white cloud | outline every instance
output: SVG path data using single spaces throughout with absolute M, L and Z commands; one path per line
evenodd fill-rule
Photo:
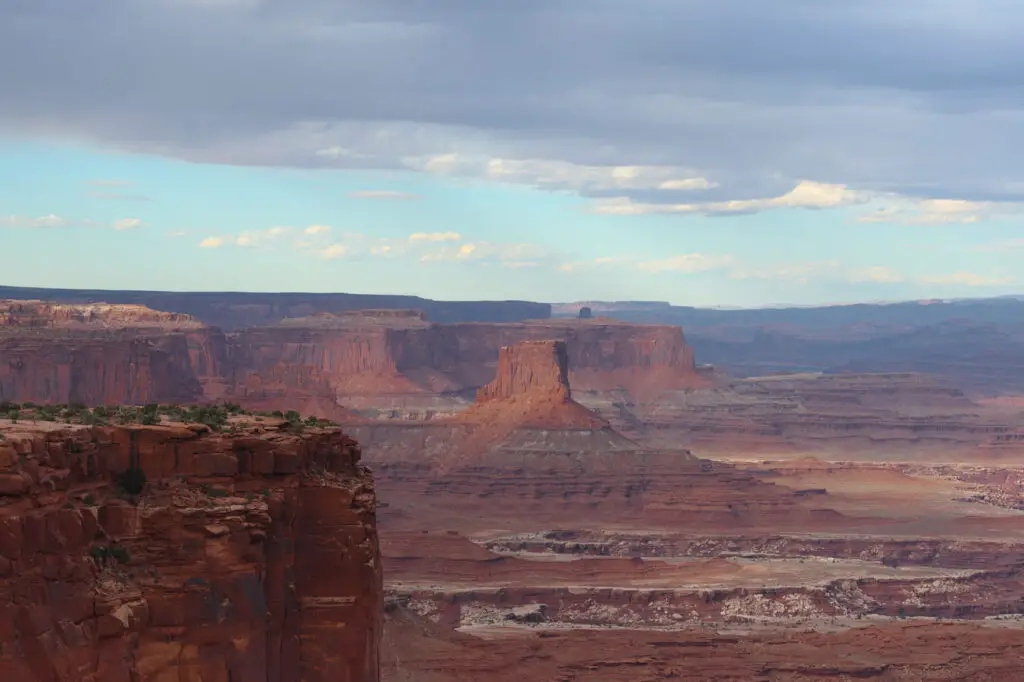
M 349 198 L 392 200 L 397 200 L 399 201 L 421 199 L 422 197 L 416 194 L 397 191 L 385 190 L 361 190 L 348 193 Z
M 711 255 L 699 253 L 689 253 L 670 256 L 665 258 L 640 262 L 637 267 L 643 271 L 651 273 L 671 272 L 694 273 L 725 268 L 735 264 L 735 259 L 729 255 Z
M 693 214 L 718 215 L 752 213 L 783 208 L 823 209 L 843 207 L 867 202 L 871 198 L 868 194 L 850 189 L 843 185 L 822 183 L 805 180 L 798 183 L 794 189 L 780 196 L 768 198 L 696 203 L 639 203 L 626 196 L 598 200 L 593 209 L 593 213 L 615 215 L 671 214 Z
M 136 228 L 146 224 L 139 218 L 126 218 L 117 220 L 112 223 L 107 223 L 86 219 L 72 220 L 53 214 L 35 217 L 17 216 L 7 216 L 0 219 L 0 227 L 31 229 L 82 228 L 110 228 L 120 231 Z
M 113 229 L 120 231 L 135 229 L 146 224 L 140 218 L 124 218 L 116 221 L 112 224 Z
M 325 225 L 316 224 L 306 227 L 302 232 L 307 235 L 312 235 L 325 234 L 331 231 L 332 227 Z
M 349 251 L 345 245 L 341 244 L 332 244 L 324 249 L 321 253 L 323 257 L 330 259 L 336 259 L 345 256 Z
M 692 170 L 673 166 L 639 165 L 609 165 L 605 166 L 578 164 L 560 160 L 537 158 L 506 158 L 450 152 L 441 154 L 404 158 L 405 167 L 420 171 L 440 175 L 474 177 L 495 181 L 525 185 L 550 190 L 561 190 L 585 193 L 619 190 L 646 190 L 685 191 L 714 189 L 718 184 L 696 174 Z
M 292 228 L 286 227 L 273 227 L 262 230 L 241 232 L 235 237 L 234 242 L 237 246 L 254 247 L 263 245 L 268 242 L 288 234 L 292 231 Z
M 887 199 L 891 205 L 885 206 L 856 218 L 859 223 L 885 223 L 926 226 L 931 225 L 965 225 L 976 224 L 986 220 L 1017 214 L 1024 212 L 1024 204 L 1009 202 L 987 202 L 956 199 L 917 199 L 889 195 Z
M 974 287 L 980 287 L 1004 285 L 1015 283 L 1016 279 L 1010 276 L 996 277 L 978 274 L 967 271 L 960 271 L 950 275 L 940 276 L 933 276 L 920 278 L 920 282 L 925 284 L 942 285 L 950 285 Z
M 848 271 L 847 278 L 852 282 L 898 283 L 905 281 L 905 277 L 900 273 L 889 267 L 883 266 L 870 266 L 862 268 L 855 268 Z
M 326 148 L 315 151 L 316 156 L 328 159 L 366 160 L 371 159 L 373 155 L 360 152 L 344 147 L 336 146 Z
M 21 216 L 10 216 L 0 219 L 0 226 L 14 228 L 27 228 L 31 229 L 44 228 L 55 228 L 71 226 L 73 223 L 65 218 L 52 214 L 32 218 Z
M 446 232 L 423 233 L 421 232 L 410 234 L 407 241 L 414 242 L 437 242 L 460 241 L 463 237 L 458 233 L 450 231 Z
M 201 241 L 199 245 L 202 248 L 216 248 L 233 245 L 240 247 L 265 247 L 270 243 L 292 232 L 294 228 L 278 226 L 260 230 L 243 231 L 235 235 L 210 236 Z
M 554 254 L 550 249 L 542 245 L 527 243 L 510 243 L 479 241 L 434 248 L 421 254 L 419 260 L 423 262 L 473 262 L 482 263 L 489 262 L 512 268 L 534 267 L 553 258 Z

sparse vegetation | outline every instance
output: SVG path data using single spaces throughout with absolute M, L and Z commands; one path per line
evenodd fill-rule
M 127 548 L 119 546 L 93 546 L 90 550 L 90 556 L 99 563 L 106 563 L 114 561 L 120 564 L 126 564 L 130 562 L 130 553 Z
M 208 497 L 217 498 L 221 498 L 226 497 L 230 494 L 229 492 L 219 488 L 216 488 L 208 484 L 202 486 L 203 491 Z
M 94 426 L 138 424 L 152 426 L 166 422 L 205 425 L 214 431 L 232 433 L 238 429 L 229 421 L 234 417 L 249 416 L 260 418 L 282 419 L 288 422 L 289 427 L 298 430 L 305 428 L 329 428 L 335 426 L 334 422 L 312 416 L 304 417 L 296 410 L 266 412 L 246 410 L 236 403 L 227 403 L 209 405 L 147 404 L 143 406 L 119 405 L 108 405 L 89 408 L 80 403 L 43 405 L 32 403 L 16 403 L 3 400 L 0 404 L 0 417 L 16 421 L 26 419 Z

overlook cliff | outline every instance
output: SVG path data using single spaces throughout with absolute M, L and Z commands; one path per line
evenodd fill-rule
M 0 421 L 0 679 L 12 682 L 114 682 L 176 680 L 259 682 L 377 682 L 382 592 L 373 482 L 355 442 L 335 429 L 309 428 L 299 431 L 282 420 L 231 421 L 231 433 L 216 433 L 200 423 L 110 427 Z

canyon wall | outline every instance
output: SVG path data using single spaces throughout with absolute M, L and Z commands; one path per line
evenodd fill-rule
M 370 295 L 334 293 L 179 292 L 94 290 L 54 289 L 0 286 L 0 298 L 23 299 L 44 299 L 76 304 L 106 303 L 139 305 L 159 310 L 171 310 L 190 315 L 208 325 L 230 330 L 256 326 L 277 324 L 282 319 L 313 315 L 317 313 L 341 313 L 352 310 L 373 309 L 422 309 L 431 321 L 443 323 L 472 322 L 510 322 L 551 317 L 551 304 L 525 301 L 437 301 L 416 296 Z
M 438 325 L 413 315 L 393 316 L 385 321 L 359 315 L 323 316 L 285 322 L 280 326 L 245 330 L 230 337 L 231 384 L 239 398 L 295 391 L 328 393 L 352 408 L 379 407 L 391 400 L 396 406 L 431 405 L 438 394 L 468 399 L 494 376 L 500 348 L 529 340 L 564 340 L 571 382 L 580 391 L 615 391 L 644 396 L 665 390 L 706 385 L 709 381 L 695 370 L 693 356 L 679 328 L 624 324 L 606 320 Z
M 355 442 L 335 429 L 309 428 L 299 431 L 279 419 L 230 424 L 233 433 L 215 433 L 203 425 L 89 427 L 49 423 L 0 422 L 0 679 L 12 682 L 377 682 L 382 610 L 382 578 L 376 530 L 374 487 Z M 145 472 L 143 487 L 124 473 Z
M 186 315 L 156 311 L 141 306 L 93 305 L 74 306 L 38 301 L 0 301 L 0 401 L 99 404 L 143 404 L 153 402 L 196 402 L 204 395 L 203 383 L 220 375 L 224 371 L 225 345 L 223 334 Z

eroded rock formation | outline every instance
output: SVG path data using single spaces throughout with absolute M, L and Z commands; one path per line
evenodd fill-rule
M 124 682 L 200 680 L 214 682 L 377 682 L 382 593 L 373 483 L 355 442 L 335 429 L 297 429 L 280 420 L 231 422 L 232 433 L 213 433 L 204 425 L 94 427 L 0 422 L 0 679 L 12 682 Z M 148 482 L 139 491 L 139 477 L 122 474 L 142 470 Z
M 565 341 L 571 381 L 578 391 L 616 391 L 641 396 L 654 395 L 664 390 L 707 385 L 709 381 L 695 370 L 693 356 L 679 328 L 624 324 L 608 320 L 543 321 L 505 324 L 431 324 L 418 314 L 390 312 L 386 316 L 361 313 L 316 316 L 286 321 L 279 326 L 245 330 L 231 337 L 232 386 L 239 400 L 278 393 L 316 393 L 357 409 L 394 407 L 430 407 L 438 404 L 438 396 L 466 400 L 494 377 L 500 348 L 523 341 L 555 339 Z

